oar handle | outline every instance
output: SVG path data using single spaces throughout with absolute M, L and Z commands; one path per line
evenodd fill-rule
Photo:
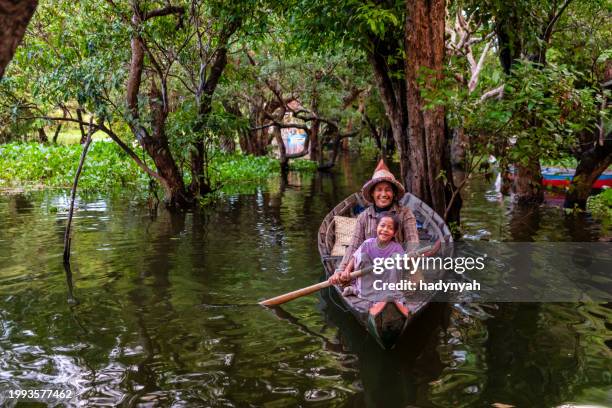
M 321 289 L 331 286 L 328 279 L 324 281 L 304 288 L 302 288 L 261 302 L 258 304 L 265 306 L 274 306 L 279 305 L 300 297 L 316 292 Z M 362 269 L 351 272 L 351 279 L 357 278 L 361 276 L 369 270 L 369 268 L 365 268 L 367 269 Z
M 261 302 L 258 304 L 265 306 L 276 306 L 292 300 L 315 292 L 321 289 L 331 286 L 328 279 L 325 281 L 272 298 Z M 417 256 L 421 255 L 426 256 L 430 256 L 436 253 L 439 249 L 441 245 L 441 241 L 439 239 L 435 244 L 420 248 L 410 253 L 409 256 Z M 373 267 L 369 266 L 365 268 L 351 272 L 351 279 L 359 277 L 370 271 Z

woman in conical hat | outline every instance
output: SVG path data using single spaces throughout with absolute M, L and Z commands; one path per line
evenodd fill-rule
M 376 237 L 377 215 L 383 212 L 388 212 L 396 216 L 400 222 L 395 239 L 400 243 L 419 243 L 415 217 L 410 209 L 399 205 L 399 201 L 405 193 L 403 185 L 397 181 L 381 158 L 371 178 L 362 186 L 362 194 L 365 200 L 372 205 L 359 214 L 351 243 L 347 248 L 345 254 L 336 274 L 331 277 L 331 283 L 346 282 L 350 271 L 346 270 L 355 251 L 366 239 Z

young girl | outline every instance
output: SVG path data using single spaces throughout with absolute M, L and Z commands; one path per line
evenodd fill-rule
M 343 271 L 336 271 L 329 279 L 329 283 L 348 285 L 343 291 L 343 295 L 361 295 L 361 277 L 355 281 L 351 282 L 350 274 L 355 268 L 359 268 L 365 256 L 372 262 L 375 258 L 387 258 L 392 257 L 396 254 L 403 254 L 404 251 L 401 245 L 395 241 L 394 237 L 399 225 L 399 221 L 396 216 L 388 212 L 382 212 L 379 216 L 376 229 L 376 238 L 371 238 L 364 241 L 350 259 L 346 267 Z

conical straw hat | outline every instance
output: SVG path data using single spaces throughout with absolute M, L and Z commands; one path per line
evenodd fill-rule
M 374 203 L 371 193 L 376 184 L 383 181 L 388 182 L 393 186 L 396 195 L 393 200 L 397 201 L 400 200 L 405 193 L 405 189 L 401 183 L 397 181 L 381 158 L 376 168 L 371 179 L 367 182 L 366 182 L 362 188 L 362 194 L 365 200 L 371 203 Z

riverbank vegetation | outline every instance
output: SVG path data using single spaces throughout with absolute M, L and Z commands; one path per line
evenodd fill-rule
M 222 180 L 251 179 L 251 173 L 285 172 L 292 166 L 329 171 L 342 151 L 355 147 L 398 159 L 403 184 L 451 222 L 460 221 L 461 191 L 471 177 L 490 177 L 493 165 L 485 158 L 495 155 L 503 179 L 502 193 L 512 193 L 519 204 L 539 204 L 542 200 L 541 163 L 577 163 L 566 205 L 584 207 L 594 180 L 612 164 L 612 140 L 609 117 L 609 89 L 612 78 L 612 30 L 609 5 L 601 0 L 498 3 L 486 1 L 376 2 L 315 0 L 286 2 L 265 1 L 203 2 L 199 0 L 95 1 L 75 4 L 65 1 L 40 4 L 0 84 L 0 142 L 29 139 L 50 149 L 67 134 L 83 143 L 90 127 L 95 137 L 109 139 L 116 145 L 111 155 L 126 161 L 122 168 L 113 170 L 114 162 L 97 161 L 94 148 L 91 167 L 106 166 L 99 174 L 119 173 L 118 182 L 146 187 L 151 179 L 162 189 L 168 208 L 188 208 L 213 192 Z M 46 164 L 27 164 L 25 156 L 10 163 L 11 182 L 43 177 L 44 183 L 64 184 L 75 169 L 61 161 L 65 173 L 49 175 Z M 226 164 L 219 166 L 214 157 L 233 157 Z M 70 146 L 65 156 L 74 158 L 77 148 Z M 36 151 L 30 160 L 39 160 L 45 155 Z M 222 177 L 219 168 L 232 167 Z
M 589 197 L 587 204 L 587 209 L 591 212 L 594 217 L 602 222 L 602 227 L 605 232 L 610 232 L 610 228 L 612 227 L 612 188 L 609 188 L 602 191 L 600 194 Z
M 35 142 L 14 142 L 0 145 L 0 188 L 10 188 L 35 189 L 43 187 L 68 188 L 72 185 L 82 149 L 78 143 L 66 145 L 43 144 Z M 117 188 L 147 191 L 152 181 L 121 148 L 111 141 L 100 140 L 91 144 L 79 183 L 80 189 L 99 191 L 106 191 Z M 230 184 L 232 192 L 250 191 L 252 183 L 261 183 L 269 178 L 280 174 L 280 166 L 277 160 L 270 157 L 256 157 L 243 154 L 218 152 L 211 157 L 209 179 L 214 191 L 227 189 Z M 316 167 L 306 161 L 301 160 L 292 163 L 290 170 L 312 172 Z

